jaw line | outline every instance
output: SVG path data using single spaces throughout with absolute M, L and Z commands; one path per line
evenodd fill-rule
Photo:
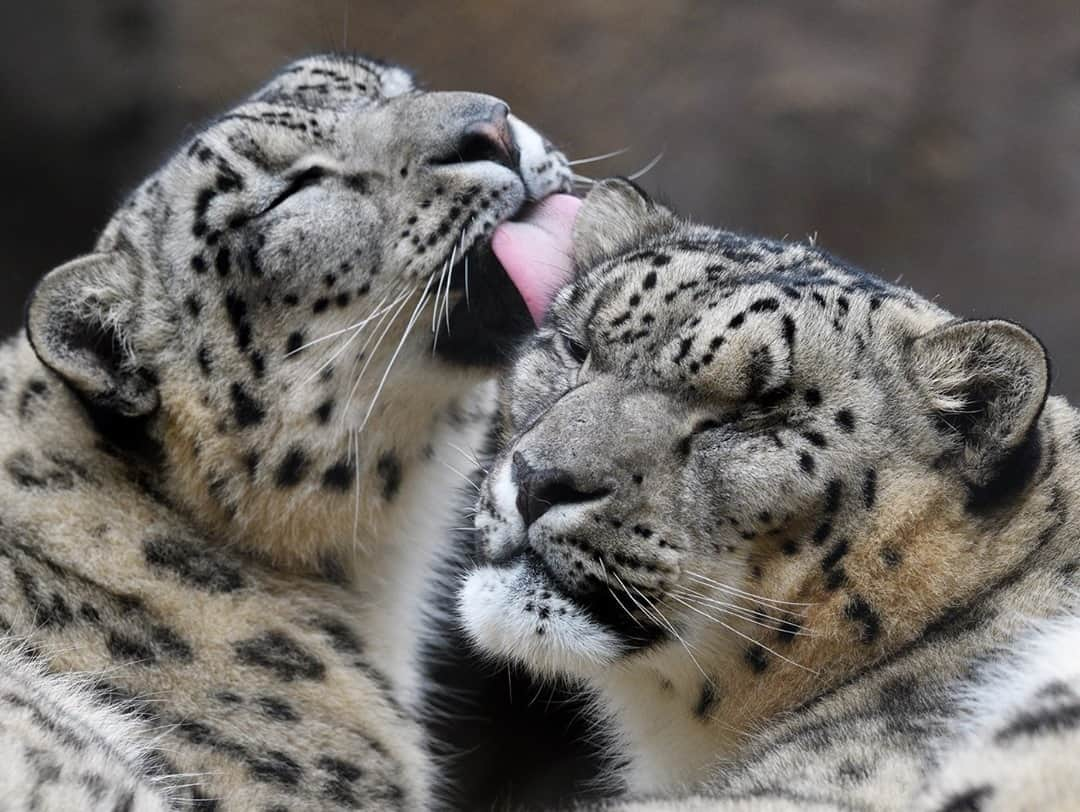
M 538 623 L 537 614 L 524 610 L 531 597 L 524 593 L 528 584 L 521 582 L 530 576 L 522 560 L 504 566 L 482 565 L 468 574 L 460 592 L 458 610 L 469 638 L 482 651 L 494 656 L 520 662 L 537 674 L 556 677 L 596 678 L 615 663 L 626 648 L 614 634 L 596 622 L 562 594 L 558 587 L 545 577 L 542 588 L 550 592 L 557 609 L 566 609 L 565 615 L 553 610 L 543 624 Z M 537 628 L 542 625 L 544 634 L 537 634 Z

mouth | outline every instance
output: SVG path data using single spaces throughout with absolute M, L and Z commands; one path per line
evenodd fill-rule
M 649 648 L 667 639 L 667 630 L 656 622 L 644 605 L 650 599 L 640 593 L 634 595 L 625 583 L 610 583 L 590 573 L 585 575 L 573 584 L 566 584 L 541 555 L 529 548 L 502 566 L 519 568 L 528 582 L 542 585 L 542 590 L 535 593 L 542 597 L 546 595 L 574 608 L 582 616 L 618 640 L 624 654 Z
M 555 194 L 523 209 L 515 218 L 500 225 L 489 240 L 478 241 L 448 271 L 446 281 L 446 311 L 442 314 L 444 331 L 436 343 L 436 353 L 447 361 L 472 365 L 495 365 L 506 361 L 516 343 L 539 324 L 556 291 L 572 277 L 571 238 L 573 223 L 582 201 L 569 195 Z M 449 304 L 450 294 L 456 294 L 456 302 Z

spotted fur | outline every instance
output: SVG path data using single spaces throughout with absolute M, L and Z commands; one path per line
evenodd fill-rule
M 1073 611 L 1080 531 L 1074 504 L 1080 492 L 1080 418 L 1061 398 L 1047 398 L 1048 364 L 1040 342 L 1010 321 L 961 321 L 914 293 L 851 268 L 815 246 L 752 238 L 686 223 L 627 183 L 612 181 L 591 192 L 574 227 L 576 279 L 556 297 L 545 324 L 502 381 L 503 445 L 479 496 L 476 525 L 487 562 L 468 575 L 459 607 L 471 637 L 486 653 L 519 661 L 541 675 L 576 678 L 592 694 L 617 764 L 612 784 L 650 809 L 909 809 L 934 786 L 941 810 L 984 808 L 956 800 L 981 785 L 939 762 L 948 735 L 962 726 L 961 694 L 979 665 L 1017 644 L 1031 621 Z M 1068 745 L 1071 728 L 1046 746 Z
M 488 257 L 487 235 L 526 203 L 565 186 L 570 175 L 562 155 L 491 96 L 422 91 L 405 70 L 353 56 L 325 56 L 295 62 L 254 95 L 201 130 L 131 195 L 106 228 L 93 252 L 45 276 L 29 303 L 26 334 L 0 349 L 0 626 L 21 640 L 44 674 L 85 673 L 102 709 L 129 721 L 103 740 L 66 736 L 75 723 L 59 699 L 0 700 L 0 725 L 26 731 L 0 766 L 0 784 L 51 799 L 91 752 L 116 752 L 121 797 L 152 788 L 174 801 L 209 808 L 425 808 L 433 775 L 417 719 L 417 654 L 425 582 L 456 490 L 450 441 L 465 450 L 481 440 L 490 415 L 488 376 L 501 336 L 520 328 L 504 298 L 509 285 Z M 116 745 L 136 724 L 152 732 L 136 759 Z M 84 801 L 50 808 L 95 808 L 89 786 Z M 433 349 L 433 310 L 441 330 Z

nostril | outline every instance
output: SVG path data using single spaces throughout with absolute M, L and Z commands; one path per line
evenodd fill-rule
M 519 158 L 519 152 L 512 135 L 505 108 L 499 108 L 489 118 L 472 122 L 461 131 L 452 145 L 447 151 L 431 160 L 431 164 L 442 165 L 490 161 L 516 170 Z
M 530 526 L 544 514 L 555 507 L 594 501 L 602 498 L 610 493 L 609 489 L 584 490 L 577 487 L 569 473 L 558 469 L 533 469 L 525 463 L 519 454 L 515 454 L 515 470 L 518 488 L 516 506 L 525 523 L 526 527 Z

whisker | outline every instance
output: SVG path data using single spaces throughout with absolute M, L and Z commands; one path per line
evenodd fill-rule
M 471 311 L 471 303 L 469 295 L 469 257 L 467 253 L 463 257 L 464 279 L 464 288 L 467 310 Z
M 818 672 L 799 663 L 779 653 L 762 642 L 755 639 L 733 627 L 729 624 L 703 611 L 673 594 L 669 593 L 669 597 L 677 601 L 693 611 L 720 625 L 741 638 L 753 644 L 761 647 L 778 658 L 800 669 L 817 676 Z
M 769 614 L 769 611 L 801 620 L 806 616 L 804 611 L 793 611 L 782 607 L 754 602 L 754 606 L 747 606 L 719 598 L 714 595 L 705 594 L 695 591 L 690 585 L 681 585 L 681 588 L 690 594 L 717 605 L 721 605 L 742 611 L 760 614 L 772 619 L 782 620 L 784 618 L 777 618 Z M 740 600 L 749 601 L 752 599 L 741 596 L 733 596 Z M 710 588 L 700 584 L 695 584 L 704 590 Z
M 653 169 L 661 161 L 665 154 L 662 149 L 652 160 L 641 169 L 626 177 L 629 181 L 634 181 L 641 177 Z
M 777 618 L 748 610 L 742 607 L 712 601 L 706 597 L 696 593 L 678 592 L 670 594 L 693 600 L 702 601 L 721 613 L 747 622 L 759 627 L 793 636 L 816 637 L 814 633 L 804 629 L 793 621 Z
M 483 466 L 481 462 L 475 454 L 467 451 L 454 443 L 447 441 L 446 444 L 451 448 L 461 454 L 465 459 L 473 464 L 478 468 L 483 469 Z
M 455 261 L 458 247 L 455 245 L 452 250 L 451 256 L 448 265 L 449 268 L 447 278 L 447 282 L 444 295 L 444 311 L 447 333 L 450 336 L 449 298 Z
M 428 301 L 427 292 L 434 277 L 431 276 L 413 313 L 388 363 L 374 395 L 370 402 L 366 413 L 360 425 L 360 431 L 364 428 L 371 415 L 396 360 L 399 355 L 419 316 Z
M 435 294 L 435 306 L 432 318 L 432 332 L 437 334 L 436 331 L 438 323 L 439 308 L 438 305 L 444 281 L 448 272 L 449 266 L 448 262 L 444 262 L 439 274 L 439 280 Z
M 329 356 L 310 376 L 303 381 L 301 385 L 305 386 L 315 379 L 322 371 L 333 363 L 341 354 L 345 352 L 355 339 L 360 336 L 367 321 L 365 321 L 358 326 L 351 336 L 347 339 L 343 345 Z M 385 295 L 379 305 L 380 308 L 383 302 L 387 297 Z M 399 300 L 391 304 L 396 304 Z
M 481 493 L 481 486 L 472 480 L 468 475 L 454 467 L 443 459 L 436 457 L 437 461 L 446 468 L 461 478 L 473 488 L 477 493 Z
M 376 310 L 363 319 L 353 324 L 339 329 L 311 341 L 307 342 L 292 350 L 286 353 L 284 357 L 288 357 L 316 345 L 353 330 L 364 326 L 372 320 L 381 315 L 381 311 Z M 383 301 L 391 294 L 387 294 L 380 302 L 377 308 L 381 306 Z
M 634 588 L 645 602 L 649 604 L 653 609 L 662 626 L 666 628 L 680 643 L 686 651 L 691 660 L 707 683 L 712 684 L 712 680 L 702 667 L 694 655 L 689 644 L 678 632 L 673 625 L 648 599 L 636 586 Z M 611 572 L 622 587 L 627 596 L 645 613 L 645 610 L 633 596 L 617 573 Z M 648 616 L 653 617 L 647 612 Z
M 357 377 L 346 401 L 342 414 L 343 423 L 347 418 L 349 407 L 354 396 L 367 369 L 376 355 L 378 350 L 389 331 L 408 302 L 407 297 L 397 308 L 388 322 L 379 335 L 374 345 L 371 349 Z M 366 347 L 374 335 L 374 332 L 365 343 Z M 380 319 L 379 324 L 384 320 Z
M 796 602 L 770 598 L 741 590 L 735 587 L 722 583 L 696 572 L 688 571 L 684 572 L 688 576 L 704 582 L 719 589 L 737 594 L 760 602 L 792 606 L 800 606 L 805 607 L 818 605 L 816 603 Z
M 622 155 L 630 151 L 630 147 L 623 148 L 599 155 L 574 160 L 566 162 L 568 166 L 574 166 L 597 162 Z

